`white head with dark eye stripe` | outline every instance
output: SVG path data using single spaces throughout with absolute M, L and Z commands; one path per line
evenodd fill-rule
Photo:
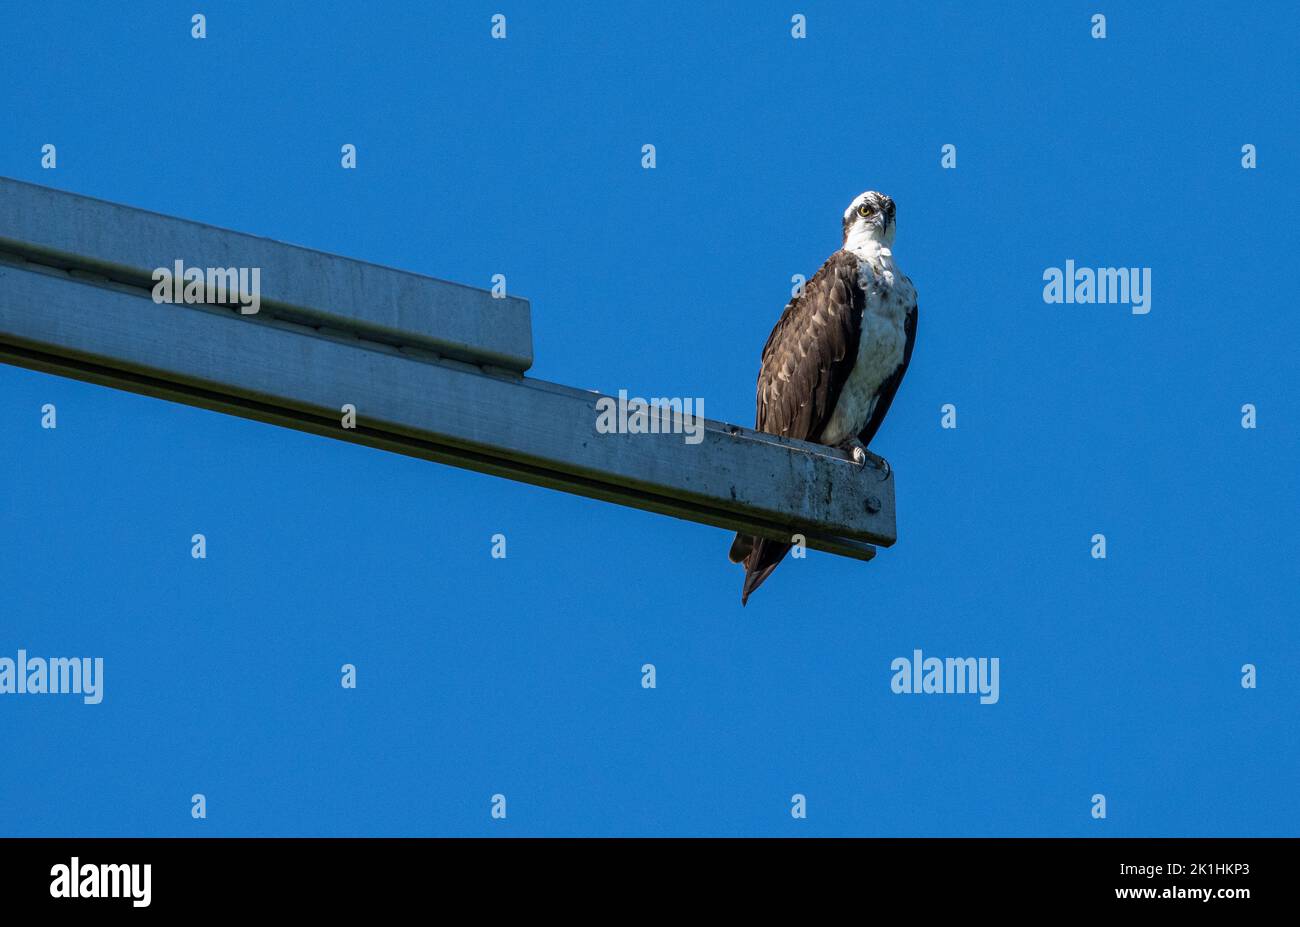
M 895 203 L 889 196 L 873 191 L 867 191 L 855 198 L 843 215 L 843 249 L 856 250 L 870 243 L 876 243 L 887 246 L 892 245 L 895 234 Z

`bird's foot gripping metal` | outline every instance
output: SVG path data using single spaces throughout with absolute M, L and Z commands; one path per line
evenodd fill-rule
M 859 439 L 855 437 L 844 443 L 844 448 L 850 452 L 855 462 L 859 467 L 864 467 L 869 461 L 874 468 L 881 471 L 880 481 L 888 479 L 892 471 L 890 465 L 887 460 L 872 452 Z

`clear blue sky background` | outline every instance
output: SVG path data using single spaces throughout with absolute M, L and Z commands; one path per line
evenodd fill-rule
M 1290 4 L 799 3 L 690 5 L 275 3 L 8 4 L 0 22 L 0 174 L 485 287 L 498 271 L 532 304 L 538 377 L 603 391 L 704 397 L 709 417 L 750 424 L 759 351 L 797 273 L 811 274 L 839 244 L 839 213 L 863 188 L 886 190 L 899 204 L 898 260 L 921 294 L 920 334 L 910 374 L 874 447 L 896 467 L 900 541 L 869 564 L 818 554 L 784 564 L 743 611 L 725 532 L 27 371 L 0 366 L 0 653 L 104 656 L 106 699 L 0 696 L 0 834 L 170 835 L 443 834 L 1295 835 L 1300 832 L 1297 590 L 1296 13 Z M 1153 268 L 1153 309 L 1043 304 L 1042 271 L 1068 260 Z M 912 653 L 1001 658 L 1001 701 L 892 695 L 890 661 Z M 508 13 L 509 39 L 489 39 L 489 16 Z M 342 143 L 359 146 L 359 170 L 339 169 Z M 208 39 L 189 38 L 195 7 L 208 14 Z M 508 795 L 508 820 L 490 820 L 489 797 Z M 792 12 L 808 14 L 808 39 L 790 39 Z M 1090 38 L 1090 14 L 1107 13 L 1109 38 Z M 359 666 L 359 689 L 339 687 L 342 663 Z M 190 559 L 192 533 L 208 535 L 209 559 Z M 494 532 L 508 535 L 508 560 L 488 557 Z M 957 405 L 959 429 L 940 429 L 941 404 Z M 208 821 L 189 817 L 194 792 L 208 796 Z M 58 405 L 57 431 L 38 427 L 45 402 Z M 658 146 L 657 170 L 640 169 L 641 144 Z M 942 144 L 958 145 L 958 169 L 940 169 Z M 1242 144 L 1258 145 L 1259 169 L 1241 169 Z M 1108 560 L 1089 557 L 1094 532 L 1107 534 Z M 45 142 L 58 145 L 58 169 L 39 168 Z M 640 688 L 644 662 L 658 666 L 658 690 Z M 808 796 L 808 820 L 788 814 L 794 792 Z M 1258 430 L 1239 427 L 1246 402 L 1258 405 Z M 1089 816 L 1095 792 L 1108 796 L 1108 820 Z M 1246 662 L 1259 666 L 1258 690 L 1239 685 Z

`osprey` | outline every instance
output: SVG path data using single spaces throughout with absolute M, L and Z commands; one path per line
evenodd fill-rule
M 756 429 L 762 432 L 845 448 L 862 467 L 868 459 L 888 473 L 888 462 L 866 449 L 883 421 L 909 363 L 914 346 L 917 317 L 916 294 L 910 280 L 897 269 L 891 250 L 895 235 L 895 204 L 890 197 L 870 190 L 853 199 L 843 216 L 841 249 L 835 252 L 787 305 L 765 344 L 757 386 Z M 741 605 L 767 578 L 790 549 L 791 544 L 738 534 L 730 550 L 730 560 L 746 565 Z

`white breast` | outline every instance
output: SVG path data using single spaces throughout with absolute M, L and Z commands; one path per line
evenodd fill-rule
M 820 439 L 823 444 L 839 444 L 860 432 L 874 412 L 880 387 L 903 363 L 906 336 L 904 327 L 907 312 L 915 303 L 915 292 L 909 280 L 899 272 L 887 247 L 873 242 L 870 249 L 853 249 L 859 260 L 859 282 L 868 295 L 861 322 L 861 334 L 856 361 Z

